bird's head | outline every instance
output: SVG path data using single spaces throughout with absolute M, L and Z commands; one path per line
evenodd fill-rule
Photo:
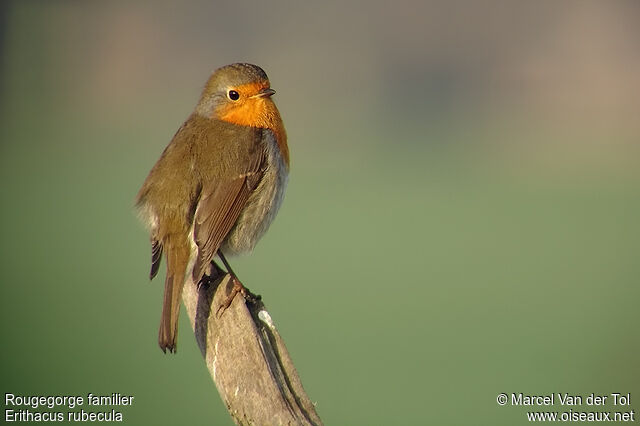
M 278 110 L 271 97 L 275 92 L 270 86 L 269 80 L 265 72 L 258 66 L 245 63 L 235 63 L 215 70 L 205 85 L 202 94 L 195 111 L 198 115 L 211 119 L 216 119 L 243 126 L 267 129 L 272 131 L 285 164 L 289 166 L 289 155 L 286 132 Z
M 258 66 L 245 63 L 235 63 L 215 70 L 206 84 L 196 109 L 197 113 L 208 118 L 218 119 L 240 125 L 255 127 L 272 128 L 280 121 L 279 113 L 271 97 L 275 92 L 271 87 L 266 73 Z

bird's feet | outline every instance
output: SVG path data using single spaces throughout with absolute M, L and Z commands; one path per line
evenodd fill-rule
M 197 285 L 197 290 L 199 291 L 203 288 L 207 288 L 211 283 L 213 281 L 213 277 L 209 275 L 205 274 L 204 274 L 198 282 Z
M 235 275 L 231 275 L 231 279 L 233 283 L 233 286 L 230 294 L 220 306 L 215 315 L 219 318 L 226 310 L 231 304 L 236 295 L 239 293 L 244 297 L 245 301 L 249 302 L 254 303 L 262 299 L 260 295 L 256 295 L 249 291 L 240 281 Z
M 212 261 L 209 268 L 209 273 L 204 273 L 203 275 L 197 284 L 197 289 L 200 290 L 204 287 L 207 288 L 217 280 L 222 277 L 226 273 L 213 261 Z

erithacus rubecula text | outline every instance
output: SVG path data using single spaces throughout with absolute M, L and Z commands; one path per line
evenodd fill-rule
M 289 156 L 286 134 L 280 114 L 271 97 L 275 94 L 265 72 L 257 65 L 237 63 L 222 67 L 213 72 L 206 84 L 194 111 L 179 129 L 150 172 L 137 196 L 136 203 L 141 216 L 148 226 L 151 237 L 152 256 L 150 278 L 157 274 L 163 252 L 167 260 L 167 268 L 163 306 L 158 339 L 161 350 L 176 352 L 178 324 L 181 296 L 185 281 L 192 278 L 194 283 L 200 283 L 217 253 L 224 263 L 234 282 L 234 290 L 226 305 L 238 291 L 245 293 L 245 289 L 228 265 L 224 256 L 250 252 L 271 224 L 282 202 L 288 178 Z

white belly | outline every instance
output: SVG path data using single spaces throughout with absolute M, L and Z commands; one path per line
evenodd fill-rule
M 266 148 L 267 160 L 267 168 L 261 182 L 249 198 L 245 207 L 234 226 L 223 243 L 221 248 L 224 255 L 236 255 L 251 251 L 267 230 L 275 217 L 282 203 L 288 180 L 288 171 L 277 145 L 275 138 L 271 130 L 265 129 L 263 133 L 263 142 Z

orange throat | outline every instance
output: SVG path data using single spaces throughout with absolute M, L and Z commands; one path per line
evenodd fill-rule
M 289 167 L 289 153 L 286 132 L 278 110 L 274 102 L 269 97 L 258 97 L 247 99 L 243 102 L 236 105 L 229 105 L 217 112 L 216 116 L 221 120 L 238 125 L 269 129 L 273 131 L 281 154 L 286 165 Z

